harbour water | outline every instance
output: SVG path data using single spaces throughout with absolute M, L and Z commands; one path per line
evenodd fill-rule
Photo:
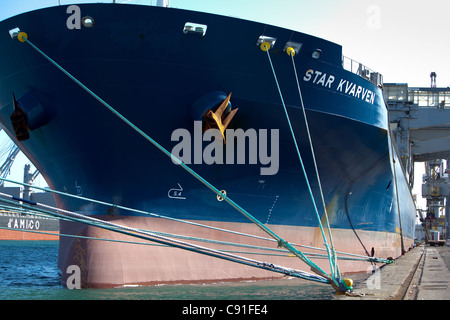
M 287 278 L 276 280 L 237 282 L 198 284 L 193 285 L 187 284 L 144 287 L 129 287 L 109 289 L 90 289 L 70 290 L 62 286 L 57 268 L 58 250 L 58 241 L 10 241 L 0 240 L 0 300 L 137 300 L 275 300 L 332 300 L 334 296 L 334 289 L 329 285 L 316 283 L 294 278 Z

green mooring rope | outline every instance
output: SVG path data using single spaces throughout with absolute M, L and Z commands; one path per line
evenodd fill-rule
M 306 171 L 304 164 L 293 129 L 287 109 L 285 103 L 278 80 L 276 74 L 270 55 L 269 51 L 270 45 L 262 42 L 261 47 L 262 51 L 266 51 L 268 59 L 273 75 L 278 91 L 285 115 L 287 120 L 291 135 L 293 139 L 297 154 L 306 183 L 313 205 L 324 242 L 324 244 L 327 250 L 329 258 L 329 262 L 333 281 L 338 285 L 336 278 L 339 278 L 335 271 L 336 267 L 335 255 L 331 253 L 324 231 L 316 203 Z M 309 134 L 309 128 L 308 131 Z M 315 157 L 314 160 L 315 163 Z
M 18 201 L 25 201 L 20 206 L 30 210 L 46 214 L 53 217 L 67 219 L 71 221 L 85 224 L 119 233 L 173 247 L 217 258 L 237 263 L 283 274 L 308 280 L 324 283 L 330 283 L 327 278 L 301 271 L 251 259 L 217 250 L 192 244 L 162 236 L 150 231 L 146 231 L 131 227 L 123 226 L 107 221 L 65 210 L 51 207 L 51 206 L 21 199 L 12 196 L 4 193 L 0 193 L 4 198 L 0 198 L 0 202 L 11 204 L 15 204 L 12 200 L 7 199 L 14 199 Z

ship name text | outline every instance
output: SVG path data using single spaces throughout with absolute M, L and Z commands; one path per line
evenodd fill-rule
M 335 76 L 330 74 L 325 73 L 321 71 L 309 69 L 306 72 L 303 78 L 303 81 L 312 83 L 327 88 L 334 90 L 359 99 L 373 105 L 375 101 L 375 93 L 372 91 L 362 86 L 352 82 L 346 79 L 341 79 L 337 82 Z

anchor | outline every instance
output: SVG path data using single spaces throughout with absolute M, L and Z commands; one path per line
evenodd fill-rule
M 12 96 L 13 100 L 14 110 L 12 114 L 10 116 L 11 123 L 13 127 L 15 135 L 19 142 L 20 141 L 24 141 L 30 138 L 29 131 L 28 133 L 29 126 L 28 128 L 27 118 L 25 113 L 17 101 L 13 92 Z
M 204 120 L 203 131 L 213 128 L 215 129 L 219 129 L 222 135 L 225 144 L 225 131 L 228 126 L 236 113 L 238 109 L 231 110 L 231 107 L 228 107 L 231 96 L 231 92 L 223 101 L 218 108 L 214 111 L 211 109 L 204 113 L 203 118 Z

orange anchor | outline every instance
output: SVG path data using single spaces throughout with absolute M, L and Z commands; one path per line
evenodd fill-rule
M 205 121 L 203 129 L 205 131 L 211 128 L 219 129 L 222 135 L 225 144 L 225 131 L 231 121 L 236 113 L 238 109 L 231 110 L 227 109 L 231 96 L 231 92 L 223 101 L 217 109 L 213 113 L 213 109 L 208 110 L 203 116 Z

